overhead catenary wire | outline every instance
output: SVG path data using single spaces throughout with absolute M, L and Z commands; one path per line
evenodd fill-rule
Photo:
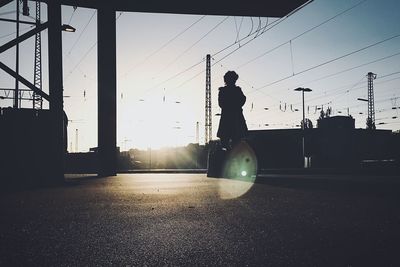
M 259 87 L 254 90 L 254 91 L 258 91 L 259 90 L 284 81 L 293 77 L 307 72 L 339 60 L 360 52 L 375 46 L 391 40 L 400 37 L 400 34 L 397 34 L 385 39 L 366 46 L 362 48 L 353 51 L 345 54 L 343 55 L 329 60 L 318 64 L 298 72 L 293 75 L 290 75 L 274 81 Z
M 198 73 L 200 74 L 196 74 L 195 76 L 190 79 L 190 80 L 196 77 L 202 73 Z M 388 58 L 391 57 L 396 55 L 392 55 L 384 58 Z M 368 64 L 372 64 L 374 62 L 369 62 Z M 375 62 L 379 61 L 377 60 L 373 61 Z M 367 63 L 365 63 L 362 65 L 366 65 Z M 356 67 L 361 67 L 361 65 L 360 65 Z M 364 49 L 366 49 L 365 47 Z M 356 68 L 355 66 L 354 68 Z
M 0 36 L 0 39 L 5 38 L 10 36 L 14 36 L 16 33 L 16 31 L 13 31 L 13 32 Z M 30 29 L 36 26 L 32 25 L 31 25 L 26 27 L 25 27 L 21 29 L 20 28 L 20 32 L 23 32 L 25 30 Z
M 240 23 L 237 33 L 237 36 L 235 41 L 237 41 L 239 38 L 239 36 L 241 29 L 243 23 L 244 17 L 242 17 Z
M 190 29 L 206 17 L 206 15 L 204 15 L 202 16 L 187 27 L 183 30 L 170 39 L 154 51 L 146 57 L 140 62 L 131 68 L 120 77 L 124 77 L 132 71 L 141 65 L 147 62 L 148 60 L 161 51 L 171 43 Z
M 244 32 L 243 30 L 242 34 Z M 262 92 L 261 89 L 260 91 Z M 197 65 L 196 63 L 195 65 Z M 247 35 L 247 32 L 246 33 Z M 202 63 L 202 62 L 201 61 L 201 63 Z M 199 62 L 199 64 L 200 64 L 200 63 Z M 266 89 L 266 91 L 267 91 L 267 90 Z
M 201 64 L 205 61 L 204 57 L 202 60 L 196 63 L 177 73 L 159 83 L 152 87 L 148 89 L 148 91 L 159 87 L 160 86 L 179 76 L 188 71 Z M 193 77 L 186 81 L 182 84 L 174 88 L 178 88 L 190 81 L 192 80 L 201 74 L 205 72 L 205 70 L 204 70 L 199 73 L 198 73 Z M 231 47 L 242 40 L 247 38 L 250 34 L 249 35 L 230 45 L 227 47 Z M 225 48 L 213 54 L 214 55 L 219 53 L 225 50 Z
M 0 13 L 0 16 L 12 14 L 16 13 L 16 11 L 14 10 L 10 11 L 8 11 Z
M 75 47 L 76 45 L 79 41 L 85 31 L 92 20 L 94 16 L 97 12 L 97 10 L 94 10 L 91 16 L 88 21 L 85 25 L 80 34 L 73 44 L 69 50 L 67 54 L 69 55 Z
M 118 17 L 117 15 L 116 21 L 118 21 L 118 19 L 125 13 L 123 12 L 119 12 Z
M 334 108 L 339 114 L 341 110 L 345 110 L 349 111 L 351 108 L 353 111 L 348 114 L 352 114 L 356 118 L 364 114 L 356 112 L 354 115 L 354 109 L 360 107 L 364 106 L 366 104 L 360 103 L 362 104 L 352 105 L 351 106 L 347 105 L 343 107 L 338 108 Z M 388 97 L 383 97 L 383 95 L 379 94 L 380 98 L 376 99 L 376 103 L 382 103 L 390 101 L 393 102 L 393 99 L 397 97 L 392 95 Z M 264 112 L 259 112 L 251 117 L 250 122 L 255 120 L 255 118 L 259 118 L 259 115 L 265 115 L 261 118 L 271 113 L 263 111 Z M 289 123 L 284 122 L 291 122 L 297 119 L 291 118 L 287 120 L 282 120 L 280 117 L 280 125 L 290 126 Z M 332 101 L 322 104 L 312 105 L 308 105 L 308 107 L 319 107 L 318 109 L 324 106 L 328 106 L 332 104 Z M 381 108 L 376 111 L 381 114 L 383 113 L 392 112 L 393 108 L 388 109 L 386 108 Z M 381 76 L 383 78 L 387 77 L 400 73 L 399 71 L 398 71 L 387 74 Z M 284 112 L 283 114 L 290 116 L 290 114 L 294 114 L 291 112 Z M 270 127 L 276 124 L 270 123 L 267 125 L 262 125 Z M 400 119 L 396 116 L 392 116 L 389 118 L 396 119 Z M 319 113 L 317 113 L 313 116 L 310 117 L 319 117 Z M 256 123 L 260 128 L 262 123 Z M 360 81 L 352 86 L 355 86 L 361 82 Z M 295 106 L 298 104 L 289 104 Z M 384 82 L 378 82 L 379 84 Z M 256 119 L 257 120 L 260 121 L 260 119 Z M 294 127 L 294 124 L 291 126 Z M 383 81 L 385 82 L 389 80 Z M 365 88 L 364 86 L 361 88 Z M 334 107 L 335 105 L 331 106 Z M 268 110 L 271 111 L 271 109 Z
M 287 19 L 290 16 L 286 16 L 281 18 L 280 18 L 268 24 L 261 28 L 257 31 L 257 30 L 253 32 L 252 31 L 247 35 L 227 46 L 221 49 L 216 52 L 212 53 L 213 58 L 214 57 L 223 52 L 238 44 L 239 44 L 243 41 L 251 37 L 253 37 L 254 38 L 250 40 L 252 40 L 261 35 L 270 29 L 268 26 L 274 25 L 275 26 Z M 257 35 L 259 31 L 262 33 L 258 35 Z M 252 36 L 256 34 L 257 36 L 255 37 Z M 243 46 L 244 45 L 239 45 L 239 47 Z
M 243 44 L 239 46 L 232 51 L 227 54 L 212 64 L 212 66 L 214 66 L 223 60 L 252 41 L 266 32 L 263 28 L 258 29 L 258 30 L 242 39 L 246 39 L 249 36 L 253 35 L 259 31 L 262 31 L 262 33 L 258 35 L 257 35 Z M 191 81 L 206 71 L 204 70 L 201 71 L 190 78 L 186 80 L 174 88 L 175 89 L 182 87 L 182 86 Z M 267 29 L 271 29 L 275 26 L 278 25 L 281 21 L 282 20 L 277 20 L 272 23 L 266 26 L 270 26 L 271 27 Z M 212 57 L 226 50 L 225 48 L 224 49 L 220 50 L 212 55 Z M 236 41 L 235 43 L 230 45 L 226 47 L 231 47 L 237 43 Z M 195 65 L 201 64 L 203 62 L 200 62 Z M 282 18 L 286 20 L 287 17 Z M 269 25 L 274 24 L 271 26 Z
M 90 53 L 96 46 L 97 45 L 97 41 L 95 41 L 89 48 L 85 53 L 80 59 L 68 73 L 65 77 L 64 80 L 66 81 L 69 77 L 79 66 Z M 118 20 L 123 13 L 122 11 L 116 19 L 116 21 Z
M 201 61 L 194 64 L 168 78 L 165 80 L 150 88 L 146 91 L 149 91 L 160 86 L 169 81 L 177 77 L 190 70 L 204 62 L 204 58 Z M 262 30 L 262 34 L 266 32 L 270 28 L 266 28 L 275 22 L 278 24 L 289 17 L 290 16 L 294 14 L 302 8 L 312 2 L 313 1 L 310 1 L 305 4 L 299 8 L 293 11 L 289 14 L 271 23 L 260 29 L 261 32 Z M 221 53 L 226 50 L 235 45 L 243 40 L 248 38 L 257 33 L 257 31 L 254 32 L 250 31 L 248 35 L 218 51 L 212 55 L 214 56 Z M 83 57 L 74 68 L 68 73 L 70 74 L 75 70 L 78 65 L 83 61 Z M 92 50 L 97 43 L 97 41 L 94 45 L 94 46 L 90 47 L 86 54 L 83 56 L 86 57 L 90 51 Z M 234 52 L 239 49 L 234 49 L 236 50 L 232 52 L 228 55 L 223 58 L 225 58 Z M 254 38 L 250 40 L 250 41 L 256 39 Z M 200 72 L 199 74 L 195 76 L 197 76 L 201 74 Z M 261 34 L 257 36 L 257 37 L 261 35 Z M 246 44 L 245 42 L 246 45 L 249 41 Z
M 373 60 L 356 66 L 352 67 L 330 74 L 321 77 L 316 79 L 298 84 L 291 87 L 303 87 L 317 81 L 319 81 L 341 74 L 362 67 L 375 63 L 389 59 L 396 56 L 400 55 L 400 52 L 398 52 L 393 54 Z M 330 94 L 326 95 L 327 92 L 334 91 L 333 95 L 337 94 L 337 89 L 341 89 L 344 88 L 347 90 L 348 86 L 346 85 L 347 86 L 342 86 L 338 88 L 331 89 L 325 92 L 325 95 L 321 96 L 318 96 L 316 99 L 327 97 L 332 95 L 333 94 Z M 271 97 L 276 99 L 276 96 L 272 97 L 272 95 L 268 94 L 267 95 L 264 91 L 261 90 L 256 92 L 262 93 L 267 96 Z M 378 76 L 378 80 L 382 78 L 382 76 Z M 358 88 L 352 88 L 354 89 L 358 89 L 361 87 L 356 87 Z M 314 99 L 314 98 L 307 100 L 310 101 Z M 278 100 L 282 102 L 282 99 Z M 252 88 L 254 88 L 253 85 Z M 378 84 L 380 83 L 379 81 Z
M 342 110 L 347 109 L 353 110 L 350 114 L 352 114 L 357 117 L 359 115 L 363 115 L 364 114 L 359 114 L 356 112 L 357 114 L 354 114 L 354 110 L 355 109 L 357 110 L 358 107 L 361 107 L 366 105 L 363 103 L 355 105 L 348 105 L 344 107 L 340 108 L 336 108 L 333 110 L 338 110 L 338 111 Z M 380 103 L 391 101 L 392 98 L 393 100 L 393 97 L 384 97 L 386 98 L 381 98 L 376 100 L 375 102 L 379 104 Z M 377 112 L 379 113 L 392 111 L 392 109 L 379 109 Z M 320 107 L 319 109 L 324 106 L 327 106 L 332 103 L 327 103 L 329 104 L 321 104 L 313 106 L 314 107 Z M 293 120 L 292 117 L 291 119 L 285 120 L 282 122 L 288 122 Z M 314 117 L 318 117 L 319 115 L 319 113 L 318 113 L 314 115 Z M 251 118 L 254 119 L 254 116 Z M 291 114 L 293 113 L 289 113 L 287 114 Z
M 308 103 L 312 103 L 320 99 L 328 98 L 329 100 L 324 101 L 324 103 L 322 103 L 311 105 L 309 104 L 310 107 L 321 106 L 328 105 L 334 103 L 336 99 L 344 94 L 353 90 L 362 89 L 366 88 L 363 86 L 355 87 L 358 85 L 362 82 L 365 77 L 361 77 L 363 78 L 355 84 L 336 87 L 328 91 L 334 91 L 333 93 L 329 94 L 325 94 L 312 98 L 308 98 L 307 101 Z M 395 71 L 397 72 L 394 72 L 378 76 L 377 80 L 388 77 L 398 74 L 400 74 L 400 71 Z M 279 102 L 286 103 L 288 103 L 292 105 L 298 105 L 302 103 L 300 102 L 294 102 L 290 103 L 290 101 L 286 101 L 280 98 Z M 396 78 L 382 81 L 375 82 L 376 85 L 385 83 L 393 80 L 400 79 L 400 77 Z M 256 112 L 256 116 L 260 114 L 264 113 L 264 111 Z M 343 88 L 347 89 L 344 91 L 337 92 L 338 89 L 342 89 Z M 278 108 L 279 105 L 272 105 L 271 108 Z M 336 94 L 336 97 L 332 99 L 329 97 L 335 96 Z M 272 98 L 276 99 L 276 96 Z
M 239 69 L 253 62 L 262 57 L 289 43 L 314 30 L 333 20 L 342 15 L 343 15 L 367 1 L 368 0 L 362 0 L 354 5 L 327 19 L 320 23 L 297 35 L 289 40 L 282 43 L 278 45 L 273 48 L 268 50 L 260 55 L 255 57 L 236 67 L 235 69 Z
M 400 55 L 400 52 L 398 52 L 388 56 L 382 57 L 375 60 L 370 61 L 353 67 L 337 72 L 309 81 L 303 83 L 299 85 L 299 87 L 309 84 L 328 78 L 341 74 L 342 74 L 349 71 L 362 67 L 375 63 L 386 60 L 387 59 Z
M 292 127 L 293 127 L 297 124 L 292 121 L 299 119 L 297 118 L 291 118 L 284 120 L 280 119 L 280 123 L 272 123 L 270 124 L 279 125 L 283 125 L 288 126 L 292 125 Z M 333 109 L 339 111 L 344 109 L 346 108 L 347 109 L 354 110 L 354 108 L 365 106 L 365 104 L 356 104 L 358 105 L 354 105 L 348 106 L 344 108 L 339 108 Z M 391 101 L 392 97 L 388 98 L 378 99 L 374 102 L 378 103 L 382 103 L 386 102 Z M 351 115 L 355 118 L 359 118 L 361 116 L 359 115 L 364 115 L 366 114 L 359 114 L 359 112 L 353 112 L 349 114 Z M 392 109 L 380 109 L 376 111 L 378 112 L 376 113 L 382 113 L 392 111 Z M 318 118 L 319 117 L 319 113 L 314 114 L 316 115 L 310 117 Z M 250 122 L 255 119 L 254 115 Z M 289 113 L 285 113 L 288 114 L 295 114 L 291 112 Z M 316 105 L 320 107 L 325 105 Z M 260 121 L 260 118 L 256 120 Z M 265 124 L 263 123 L 257 123 L 260 124 Z M 393 118 L 393 117 L 394 116 L 390 117 Z M 395 118 L 398 119 L 400 118 Z
M 312 2 L 311 0 L 304 5 L 297 9 L 293 11 L 289 14 L 276 20 L 253 32 L 253 22 L 252 24 L 252 28 L 248 35 L 240 39 L 212 54 L 212 58 L 213 57 L 221 53 L 244 40 L 256 34 L 256 36 L 249 40 L 245 43 L 236 48 L 211 65 L 213 66 L 217 64 L 244 46 L 274 27 L 276 26 L 297 12 L 302 8 L 308 4 Z M 193 65 L 185 70 L 178 73 L 163 81 L 148 89 L 147 89 L 146 93 L 152 90 L 177 77 L 197 66 L 204 62 L 204 58 L 203 60 Z M 196 74 L 187 80 L 173 88 L 176 89 L 181 87 L 185 84 L 189 82 L 205 72 L 205 70 L 203 70 Z M 261 34 L 257 33 L 261 30 Z
M 96 42 L 92 44 L 92 45 L 81 58 L 68 73 L 65 77 L 64 80 L 66 81 L 70 76 L 79 66 L 83 61 L 90 53 L 93 49 L 94 48 L 95 48 L 97 44 L 97 40 Z
M 248 40 L 244 43 L 240 45 L 233 50 L 228 53 L 221 58 L 219 58 L 215 63 L 214 61 L 213 66 L 217 64 L 225 59 L 237 51 L 257 38 L 263 34 L 268 30 L 270 30 L 285 20 L 288 17 L 284 17 L 284 18 L 276 20 L 270 24 L 266 25 L 265 28 L 261 28 L 255 31 L 252 35 L 255 34 L 255 36 Z M 226 50 L 227 49 L 223 49 L 211 55 L 213 56 L 213 57 L 221 53 L 221 52 Z M 227 46 L 230 47 L 231 47 L 236 44 L 235 42 L 233 45 Z M 261 31 L 261 33 L 259 34 L 257 33 Z M 244 37 L 247 38 L 249 37 Z
M 68 22 L 68 24 L 71 24 L 72 19 L 76 12 L 77 8 L 77 6 L 73 6 L 73 12 L 71 14 L 70 18 Z
M 326 95 L 326 91 L 324 95 L 308 99 L 308 102 L 314 101 L 315 100 L 332 96 L 336 95 L 340 95 L 344 93 L 350 92 L 352 90 L 362 89 L 366 87 L 362 86 L 358 87 L 354 87 L 358 85 L 358 84 L 348 89 L 347 90 L 348 87 L 347 86 L 343 86 L 329 90 L 330 93 L 330 91 L 334 91 L 333 93 Z M 383 76 L 378 76 L 376 80 L 381 80 L 379 79 L 385 78 L 390 76 L 395 75 L 400 73 L 399 71 L 388 74 L 382 75 Z M 375 82 L 376 86 L 378 84 L 382 84 L 390 81 L 394 79 L 389 79 L 391 80 L 388 80 L 380 82 Z M 338 92 L 335 90 L 345 88 L 346 90 L 343 92 Z M 298 104 L 301 102 L 297 102 L 294 104 Z M 396 78 L 395 79 L 396 79 L 400 79 L 400 77 Z
M 343 92 L 338 94 L 335 98 L 331 99 L 330 100 L 331 103 L 336 102 L 338 98 L 342 97 L 346 94 L 347 94 L 351 91 L 357 86 L 361 84 L 365 79 L 365 75 L 363 75 L 359 81 L 355 83 L 349 88 L 347 89 Z M 311 101 L 313 100 L 308 100 Z
M 236 16 L 234 16 L 233 19 L 234 19 L 234 23 L 236 31 L 236 37 L 235 41 L 238 39 L 239 33 L 238 27 L 236 19 Z
M 176 62 L 177 62 L 179 58 L 180 58 L 189 51 L 201 41 L 216 29 L 230 17 L 228 16 L 227 16 L 219 22 L 213 27 L 203 35 L 191 45 L 176 57 L 171 61 L 157 74 L 154 76 L 157 76 L 166 70 Z

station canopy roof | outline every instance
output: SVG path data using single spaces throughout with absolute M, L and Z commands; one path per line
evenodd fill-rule
M 186 14 L 213 15 L 247 16 L 260 17 L 282 17 L 287 15 L 311 0 L 236 0 L 204 0 L 198 1 L 194 0 L 148 0 L 144 1 L 124 0 L 59 0 L 62 5 L 66 5 L 90 8 L 109 8 L 116 11 L 133 12 L 165 13 Z M 55 0 L 41 0 L 42 2 L 53 1 Z

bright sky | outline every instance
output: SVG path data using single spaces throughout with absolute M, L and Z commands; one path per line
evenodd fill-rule
M 294 128 L 301 120 L 301 94 L 292 90 L 300 86 L 312 88 L 312 92 L 306 95 L 306 115 L 316 124 L 320 108 L 331 106 L 335 115 L 345 115 L 349 112 L 356 120 L 356 127 L 364 127 L 367 114 L 367 102 L 359 102 L 356 98 L 367 98 L 367 73 L 371 71 L 377 74 L 375 82 L 375 103 L 377 129 L 400 129 L 399 109 L 392 109 L 400 106 L 400 17 L 398 13 L 400 2 L 396 0 L 316 0 L 286 19 L 189 15 L 158 14 L 117 12 L 118 139 L 117 143 L 123 149 L 134 147 L 140 148 L 182 145 L 195 141 L 197 120 L 200 126 L 200 143 L 204 142 L 205 54 L 212 54 L 212 115 L 220 112 L 217 102 L 218 87 L 223 86 L 222 77 L 227 70 L 235 70 L 239 75 L 239 84 L 248 98 L 243 110 L 249 129 Z M 75 151 L 76 129 L 78 129 L 78 151 L 85 151 L 97 145 L 97 51 L 96 40 L 97 22 L 95 10 L 65 6 L 63 10 L 63 23 L 69 23 L 78 30 L 74 33 L 63 33 L 65 109 L 70 120 L 68 133 L 71 150 Z M 20 72 L 31 81 L 33 76 L 33 57 L 34 45 L 33 38 L 21 45 Z M 15 25 L 10 23 L 0 22 L 0 44 L 12 40 Z M 44 90 L 48 92 L 47 79 L 47 31 L 42 36 Z M 14 18 L 16 13 L 7 13 L 16 9 L 14 2 L 0 9 L 0 18 Z M 13 88 L 14 80 L 0 71 L 0 87 Z M 14 67 L 14 49 L 0 55 L 2 62 Z M 219 117 L 213 115 L 213 135 L 215 139 Z M 0 106 L 11 106 L 12 101 L 0 100 Z M 42 20 L 46 20 L 45 8 L 43 4 Z M 23 107 L 31 107 L 32 103 L 25 101 Z M 31 2 L 31 16 L 34 16 L 34 6 Z M 30 27 L 22 24 L 23 33 Z

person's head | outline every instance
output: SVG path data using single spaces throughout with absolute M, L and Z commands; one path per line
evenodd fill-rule
M 224 76 L 224 80 L 225 84 L 229 86 L 230 85 L 235 85 L 236 82 L 239 77 L 238 74 L 234 71 L 228 71 Z

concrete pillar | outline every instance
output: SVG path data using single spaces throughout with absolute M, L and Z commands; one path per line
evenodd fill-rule
M 98 161 L 99 167 L 98 172 L 99 176 L 111 176 L 116 175 L 116 165 L 117 161 L 116 146 L 116 60 L 116 26 L 115 11 L 111 8 L 103 7 L 98 10 L 98 66 Z
M 63 118 L 64 120 L 63 105 L 63 79 L 62 56 L 61 8 L 61 4 L 59 0 L 47 1 L 48 13 L 48 51 L 49 81 L 49 106 L 52 116 L 51 135 L 55 138 L 49 141 L 49 145 L 54 146 L 53 161 L 44 164 L 48 164 L 49 171 L 54 174 L 60 179 L 64 179 L 64 160 L 65 156 L 64 139 L 64 125 Z

